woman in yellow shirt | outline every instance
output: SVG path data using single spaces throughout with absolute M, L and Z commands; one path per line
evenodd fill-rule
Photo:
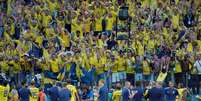
M 145 57 L 144 56 L 143 65 L 143 74 L 144 80 L 150 81 L 151 79 L 151 68 L 149 62 L 149 60 Z

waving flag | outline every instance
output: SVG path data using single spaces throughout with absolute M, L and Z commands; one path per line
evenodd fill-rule
M 66 68 L 64 66 L 60 71 L 60 72 L 57 77 L 58 80 L 63 80 L 65 76 L 66 70 Z

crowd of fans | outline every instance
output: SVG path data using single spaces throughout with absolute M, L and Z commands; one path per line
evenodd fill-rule
M 165 101 L 175 101 L 176 96 L 183 101 L 188 99 L 178 95 L 185 95 L 185 90 L 187 95 L 200 95 L 201 75 L 201 0 L 0 0 L 0 69 L 1 73 L 0 80 L 1 84 L 0 88 L 9 90 L 0 96 L 7 95 L 1 98 L 16 99 L 10 101 L 17 101 L 18 97 L 22 101 L 28 101 L 25 96 L 39 96 L 32 93 L 40 88 L 39 97 L 40 101 L 44 101 L 45 96 L 51 101 L 67 101 L 71 98 L 71 101 L 80 100 L 87 101 L 97 99 L 101 101 L 109 100 L 116 101 L 122 100 L 127 101 L 131 100 L 138 101 L 149 99 L 149 101 Z M 123 20 L 120 18 L 124 13 L 118 13 L 122 10 L 126 12 L 125 6 L 127 7 L 129 16 Z M 128 34 L 128 38 L 120 37 Z M 170 87 L 163 89 L 169 85 Z M 37 98 L 31 100 L 36 101 Z M 106 97 L 107 95 L 112 97 Z

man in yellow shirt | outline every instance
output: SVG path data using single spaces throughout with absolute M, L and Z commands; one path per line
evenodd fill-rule
M 112 101 L 121 101 L 122 100 L 121 96 L 122 96 L 121 92 L 122 94 L 121 87 L 120 83 L 117 83 L 116 86 L 115 90 L 112 95 Z
M 38 99 L 39 89 L 35 87 L 35 83 L 36 82 L 32 81 L 30 87 L 29 88 L 32 96 L 30 97 L 30 101 L 38 101 Z
M 77 90 L 75 86 L 71 84 L 71 80 L 69 78 L 67 81 L 67 87 L 66 85 L 67 89 L 69 89 L 71 93 L 71 97 L 70 101 L 80 101 L 79 98 Z
M 10 88 L 8 84 L 7 83 L 6 81 L 3 85 L 0 85 L 0 101 L 8 101 L 9 89 Z
M 114 17 L 113 17 L 111 12 L 109 12 L 107 17 L 106 18 L 106 22 L 107 20 L 106 25 L 106 32 L 109 37 L 112 33 L 114 20 Z

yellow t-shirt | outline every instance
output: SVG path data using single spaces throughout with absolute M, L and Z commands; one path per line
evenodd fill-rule
M 154 40 L 149 40 L 147 44 L 147 48 L 149 51 L 154 49 L 155 45 L 155 44 Z
M 114 21 L 112 17 L 111 18 L 107 17 L 106 19 L 107 21 L 106 30 L 112 31 L 113 27 L 113 23 Z
M 98 18 L 97 20 L 96 18 L 95 25 L 95 31 L 102 31 L 102 18 Z
M 59 72 L 59 64 L 56 58 L 55 60 L 51 60 L 51 62 L 50 60 L 51 68 L 54 73 Z
M 178 28 L 179 26 L 179 14 L 172 16 L 172 20 L 173 28 Z
M 127 60 L 127 73 L 134 73 L 133 63 L 135 62 L 135 58 L 133 57 L 128 59 Z
M 37 36 L 36 38 L 36 42 L 40 44 L 38 45 L 42 45 L 43 39 L 43 37 L 41 36 Z
M 71 28 L 73 33 L 76 33 L 76 31 L 80 31 L 80 36 L 79 34 L 80 38 L 83 38 L 83 33 L 82 26 L 83 28 L 83 23 L 79 23 L 78 24 L 77 19 L 73 19 L 72 22 L 72 26 L 71 24 L 72 27 Z
M 99 48 L 103 48 L 104 44 L 104 41 L 100 39 L 98 39 L 97 44 L 97 45 Z
M 83 28 L 85 32 L 90 32 L 91 21 L 90 20 L 92 19 L 89 18 L 84 20 Z
M 107 62 L 107 57 L 106 56 L 102 56 L 100 60 L 100 64 L 105 67 L 102 68 L 101 70 L 105 69 L 103 70 L 107 71 L 109 68 L 104 66 L 106 64 Z
M 7 85 L 6 87 L 1 85 L 0 86 L 0 99 L 1 97 L 0 101 L 7 101 L 8 100 L 9 90 L 9 86 Z
M 50 59 L 49 58 L 49 54 L 47 50 L 45 49 L 43 49 L 43 55 L 46 60 Z
M 144 47 L 138 40 L 135 46 L 136 51 L 137 49 L 137 54 L 141 56 L 145 55 L 144 54 Z
M 122 94 L 121 90 L 116 90 L 115 92 L 114 90 L 112 97 L 112 101 L 120 101 L 121 99 L 121 92 Z
M 13 65 L 13 72 L 16 73 L 20 71 L 21 69 L 20 64 L 15 62 L 16 61 L 11 60 L 13 61 L 10 61 L 10 63 L 8 63 Z
M 187 51 L 189 52 L 193 52 L 193 47 L 192 43 L 188 43 Z
M 38 99 L 39 89 L 35 87 L 30 87 L 30 91 L 32 96 L 30 97 L 30 101 L 38 101 Z
M 113 73 L 118 72 L 118 61 L 117 60 L 113 62 L 111 62 L 109 63 L 113 65 L 113 67 L 111 69 Z
M 53 12 L 56 8 L 58 6 L 56 1 L 54 2 L 49 1 L 51 0 L 46 0 L 49 6 L 50 12 L 53 13 Z
M 124 57 L 120 57 L 119 55 L 118 60 L 118 71 L 125 71 L 126 69 L 126 59 L 125 61 Z
M 52 17 L 48 15 L 49 16 L 43 15 L 42 18 L 42 25 L 46 27 L 50 25 L 49 24 L 52 19 Z
M 71 85 L 67 85 L 67 87 L 70 91 L 71 93 L 71 97 L 70 101 L 76 101 L 76 96 L 77 90 L 75 86 Z
M 65 33 L 62 33 L 61 36 L 63 46 L 68 47 L 70 47 L 70 38 L 69 34 Z
M 0 61 L 1 64 L 0 65 L 2 69 L 4 72 L 8 71 L 8 65 L 6 61 L 5 60 L 1 62 Z
M 199 52 L 201 52 L 201 41 L 199 40 L 197 40 L 197 41 L 199 48 Z
M 151 69 L 149 65 L 148 61 L 144 60 L 143 63 L 143 74 L 145 75 L 149 75 L 151 73 Z
M 101 74 L 104 73 L 104 66 L 101 62 L 103 61 L 101 59 L 96 62 L 98 63 L 95 63 L 95 64 L 97 71 L 96 70 L 97 74 Z
M 181 89 L 177 89 L 181 100 L 182 96 L 183 98 L 183 93 L 185 89 L 183 88 L 179 88 Z M 176 101 L 181 101 L 178 99 L 178 95 Z
M 176 62 L 175 69 L 175 73 L 181 73 L 182 72 L 181 68 L 181 64 L 178 62 Z

